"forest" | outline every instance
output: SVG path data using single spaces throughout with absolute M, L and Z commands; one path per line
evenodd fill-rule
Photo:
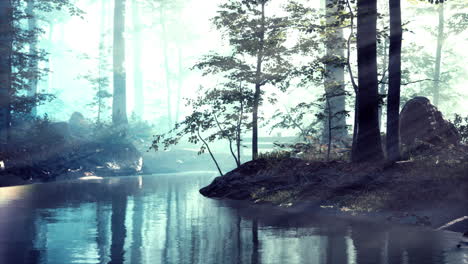
M 123 248 L 125 243 L 114 239 L 114 234 L 125 240 L 127 200 L 135 190 L 133 183 L 142 190 L 146 178 L 154 190 L 159 177 L 167 195 L 165 243 L 160 262 L 195 262 L 176 258 L 182 253 L 171 251 L 170 219 L 173 203 L 177 204 L 175 214 L 179 217 L 179 195 L 190 195 L 183 192 L 178 174 L 207 174 L 190 178 L 199 199 L 227 202 L 246 202 L 249 206 L 269 206 L 291 216 L 299 212 L 320 211 L 327 215 L 374 217 L 395 223 L 437 228 L 448 222 L 454 232 L 462 233 L 468 231 L 468 107 L 468 73 L 467 62 L 468 1 L 459 0 L 248 0 L 0 0 L 0 189 L 23 185 L 63 184 L 64 190 L 87 180 L 101 184 L 86 191 L 77 186 L 73 199 L 57 191 L 52 197 L 75 201 L 75 197 L 102 197 L 92 191 L 108 194 L 112 207 L 112 242 L 110 263 L 124 263 Z M 249 211 L 247 218 L 252 218 L 252 263 L 260 263 L 258 243 L 258 216 L 253 217 Z M 131 180 L 126 195 L 116 194 L 116 187 L 102 188 Z M 145 203 L 143 190 L 131 204 Z M 131 263 L 147 263 L 141 259 Z

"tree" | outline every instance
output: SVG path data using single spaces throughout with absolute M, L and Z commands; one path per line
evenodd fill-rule
M 134 113 L 140 120 L 143 116 L 144 110 L 144 100 L 143 77 L 143 70 L 141 66 L 142 52 L 142 31 L 143 29 L 141 23 L 140 16 L 141 16 L 140 12 L 141 6 L 138 0 L 132 0 L 132 6 L 133 42 L 133 60 L 134 92 Z
M 399 121 L 400 101 L 401 69 L 401 51 L 403 30 L 402 29 L 400 0 L 389 0 L 390 28 L 389 64 L 388 67 L 389 81 L 387 103 L 387 123 L 386 146 L 387 160 L 393 162 L 400 159 Z
M 400 105 L 401 69 L 401 52 L 403 29 L 402 31 L 401 11 L 400 0 L 389 0 L 390 14 L 390 37 L 389 60 L 389 66 L 388 70 L 389 74 L 389 83 L 387 109 L 387 130 L 386 143 L 387 159 L 392 162 L 397 161 L 400 157 L 400 151 L 399 147 L 400 143 L 399 136 L 399 113 Z M 434 86 L 433 90 L 434 98 L 434 104 L 437 105 L 439 101 L 440 71 L 441 62 L 442 44 L 445 38 L 444 27 L 444 5 L 443 1 L 438 1 L 438 22 L 437 45 L 434 75 Z
M 175 119 L 177 119 L 179 114 L 178 109 L 179 110 L 181 82 L 178 81 L 177 89 L 174 89 L 173 81 L 175 76 L 180 77 L 176 75 L 172 69 L 181 67 L 181 63 L 180 59 L 171 60 L 171 58 L 176 56 L 181 57 L 179 47 L 176 47 L 177 55 L 175 53 L 171 53 L 171 45 L 173 41 L 178 45 L 180 45 L 182 35 L 186 36 L 185 32 L 179 30 L 181 26 L 182 20 L 180 11 L 183 7 L 182 1 L 178 0 L 148 0 L 143 2 L 145 3 L 147 9 L 150 9 L 155 18 L 154 24 L 160 26 L 160 32 L 158 32 L 158 38 L 161 42 L 162 48 L 162 64 L 164 72 L 164 80 L 160 81 L 166 92 L 166 106 L 167 126 L 169 130 L 174 125 L 174 116 L 173 112 L 174 108 L 173 103 L 173 92 L 176 91 L 176 108 Z M 174 68 L 172 61 L 177 65 Z
M 112 121 L 115 126 L 119 126 L 128 124 L 126 105 L 126 72 L 124 64 L 125 58 L 125 40 L 124 36 L 125 28 L 125 18 L 126 0 L 115 0 L 114 5 L 114 22 L 113 45 L 113 76 L 114 82 L 113 93 L 112 116 Z
M 326 54 L 324 60 L 325 64 L 324 87 L 325 85 L 326 106 L 328 113 L 324 119 L 324 128 L 323 133 L 329 144 L 340 140 L 347 136 L 347 129 L 346 120 L 347 112 L 345 108 L 345 100 L 346 96 L 344 80 L 344 54 L 345 44 L 343 36 L 343 23 L 344 17 L 342 14 L 344 8 L 342 0 L 326 0 L 326 23 L 327 27 L 325 36 Z
M 458 34 L 465 31 L 468 25 L 468 16 L 466 13 L 466 3 L 462 1 L 451 1 L 447 3 L 441 0 L 440 1 L 436 1 L 437 7 L 438 24 L 437 29 L 437 43 L 435 59 L 434 71 L 433 96 L 433 101 L 434 105 L 439 106 L 440 100 L 440 90 L 441 82 L 443 81 L 441 69 L 442 65 L 442 58 L 444 43 L 450 34 Z M 445 14 L 446 5 L 450 3 L 449 8 L 457 10 L 451 17 L 447 18 Z
M 37 20 L 35 12 L 34 13 L 35 7 L 35 0 L 27 0 L 26 13 L 28 17 L 28 30 L 31 35 L 31 39 L 29 45 L 29 56 L 34 58 L 38 54 L 37 45 L 38 40 L 36 32 L 37 28 Z M 30 77 L 28 91 L 28 95 L 31 97 L 35 97 L 37 93 L 37 86 L 39 77 L 38 74 L 39 71 L 38 66 L 38 60 L 33 59 L 29 68 Z M 36 115 L 36 109 L 37 108 L 33 107 L 31 113 L 33 116 Z
M 165 134 L 156 135 L 152 145 L 155 150 L 159 150 L 159 145 L 162 145 L 166 150 L 169 146 L 178 144 L 180 140 L 187 136 L 188 143 L 197 144 L 201 143 L 198 154 L 202 154 L 207 150 L 221 176 L 223 174 L 222 170 L 210 146 L 210 143 L 221 140 L 227 140 L 231 155 L 238 168 L 241 164 L 241 136 L 244 130 L 250 128 L 251 124 L 247 122 L 247 114 L 252 112 L 252 100 L 253 94 L 241 83 L 228 82 L 221 88 L 217 88 L 205 90 L 201 87 L 198 92 L 199 96 L 194 99 L 188 100 L 187 105 L 193 109 L 191 114 L 185 117 L 183 121 L 176 123 L 175 128 Z
M 102 121 L 105 111 L 109 109 L 107 102 L 106 103 L 107 99 L 112 98 L 112 94 L 108 93 L 109 81 L 109 77 L 102 72 L 109 72 L 109 66 L 106 60 L 101 56 L 102 54 L 101 50 L 98 58 L 91 58 L 85 55 L 84 59 L 92 60 L 96 60 L 98 63 L 97 76 L 94 71 L 88 71 L 88 74 L 80 75 L 79 77 L 87 81 L 92 87 L 95 91 L 92 101 L 87 105 L 91 106 L 96 114 L 96 123 L 98 126 L 102 125 Z M 101 45 L 100 49 L 103 49 Z
M 377 20 L 377 5 L 376 0 L 357 0 L 357 46 L 358 68 L 358 81 L 359 85 L 356 98 L 356 117 L 357 134 L 354 139 L 352 154 L 352 162 L 379 161 L 383 159 L 383 152 L 381 144 L 380 132 L 378 120 L 378 110 L 379 102 L 377 72 L 377 52 L 376 48 L 377 36 L 376 24 Z
M 0 3 L 0 144 L 8 144 L 10 129 L 12 121 L 12 113 L 29 113 L 31 109 L 50 97 L 46 95 L 37 95 L 32 98 L 28 96 L 20 95 L 20 91 L 28 90 L 31 84 L 36 83 L 40 75 L 36 69 L 31 74 L 31 68 L 37 68 L 38 62 L 45 59 L 45 52 L 37 50 L 30 54 L 24 47 L 37 41 L 38 27 L 33 30 L 25 30 L 21 27 L 23 20 L 30 17 L 25 11 L 21 1 L 1 0 Z M 70 15 L 80 15 L 81 11 L 73 6 L 69 0 L 58 0 L 54 1 L 50 0 L 36 0 L 33 5 L 29 5 L 27 12 L 34 8 L 41 11 L 48 12 L 55 10 L 68 9 Z M 30 45 L 30 50 L 35 50 L 34 46 Z
M 442 51 L 443 43 L 445 38 L 444 29 L 445 25 L 444 12 L 444 4 L 440 3 L 438 6 L 438 23 L 437 44 L 435 60 L 434 72 L 433 101 L 434 105 L 438 106 L 439 104 L 440 75 L 441 67 Z
M 11 66 L 12 64 L 13 42 L 14 35 L 13 24 L 13 8 L 11 0 L 0 0 L 0 144 L 4 145 L 8 143 L 11 116 L 10 107 L 11 100 L 12 70 Z
M 98 75 L 94 76 L 90 71 L 86 76 L 88 81 L 93 87 L 95 91 L 92 102 L 88 105 L 95 107 L 97 112 L 96 122 L 99 126 L 102 122 L 104 110 L 108 110 L 110 108 L 106 101 L 113 97 L 108 91 L 110 84 L 110 75 L 112 72 L 109 63 L 110 49 L 108 46 L 108 29 L 110 21 L 109 16 L 109 12 L 106 4 L 110 3 L 105 0 L 100 0 L 100 21 L 99 44 L 99 54 L 97 59 L 98 63 Z
M 418 15 L 433 16 L 435 26 L 425 26 L 422 28 L 434 37 L 435 50 L 428 49 L 423 41 L 404 45 L 402 60 L 403 60 L 402 83 L 417 83 L 419 84 L 406 86 L 402 94 L 402 101 L 415 95 L 424 95 L 432 98 L 432 103 L 436 105 L 439 109 L 443 109 L 446 114 L 455 112 L 456 104 L 464 95 L 459 93 L 454 87 L 466 76 L 466 71 L 461 58 L 464 54 L 457 52 L 459 45 L 455 45 L 460 41 L 454 37 L 465 32 L 468 27 L 468 7 L 465 1 L 461 0 L 452 0 L 448 1 L 438 1 L 436 5 L 419 1 L 413 3 L 410 15 Z
M 167 108 L 168 125 L 169 129 L 173 124 L 172 117 L 172 104 L 171 102 L 172 98 L 171 94 L 170 75 L 168 52 L 168 47 L 167 28 L 166 13 L 166 9 L 167 1 L 160 1 L 159 14 L 160 24 L 162 29 L 161 36 L 163 48 L 163 55 L 165 75 L 165 84 L 167 92 L 167 100 L 166 98 Z
M 295 75 L 301 78 L 300 86 L 319 85 L 324 85 L 325 91 L 323 96 L 317 100 L 324 104 L 317 109 L 321 112 L 315 115 L 322 123 L 321 143 L 326 143 L 329 147 L 329 151 L 333 147 L 346 145 L 347 133 L 346 117 L 350 115 L 346 108 L 346 96 L 350 94 L 345 90 L 345 66 L 349 64 L 345 55 L 346 46 L 348 46 L 348 58 L 350 51 L 350 41 L 346 42 L 343 36 L 343 28 L 353 28 L 353 19 L 352 8 L 346 13 L 345 6 L 346 1 L 336 0 L 330 0 L 326 2 L 325 10 L 325 14 L 319 10 L 308 6 L 300 2 L 291 1 L 287 7 L 289 14 L 300 34 L 300 39 L 295 47 L 298 53 L 302 55 L 300 60 L 305 61 L 309 58 L 312 60 L 304 66 L 299 66 L 294 72 Z M 306 106 L 315 105 L 309 102 L 305 102 L 301 105 Z M 290 119 L 288 114 L 284 120 Z M 302 122 L 293 122 L 298 124 Z
M 229 0 L 224 4 L 220 5 L 220 9 L 213 21 L 217 29 L 222 31 L 232 47 L 232 53 L 225 56 L 214 53 L 207 55 L 194 67 L 205 70 L 205 74 L 212 73 L 217 74 L 221 73 L 227 78 L 234 81 L 241 81 L 253 85 L 252 112 L 252 159 L 256 159 L 258 155 L 258 142 L 259 108 L 262 102 L 263 87 L 267 84 L 279 85 L 287 80 L 292 67 L 288 60 L 290 52 L 285 46 L 287 31 L 291 25 L 286 17 L 267 16 L 266 11 L 268 0 Z

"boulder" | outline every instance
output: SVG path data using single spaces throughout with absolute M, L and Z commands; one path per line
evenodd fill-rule
M 49 125 L 49 134 L 56 136 L 61 140 L 68 141 L 71 139 L 70 128 L 68 123 L 66 122 L 54 122 Z M 57 140 L 57 138 L 54 139 Z
M 401 144 L 409 148 L 419 142 L 429 143 L 432 145 L 436 145 L 440 146 L 453 144 L 457 146 L 460 142 L 460 136 L 457 130 L 453 124 L 443 118 L 442 114 L 435 106 L 430 103 L 429 99 L 422 97 L 415 97 L 407 102 L 404 106 L 400 114 L 400 130 Z
M 80 112 L 74 112 L 71 116 L 68 123 L 69 123 L 69 129 L 70 131 L 73 136 L 82 137 L 86 136 L 89 134 L 90 126 L 88 122 Z

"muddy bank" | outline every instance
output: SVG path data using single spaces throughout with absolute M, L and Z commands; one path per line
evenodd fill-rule
M 344 162 L 315 162 L 291 158 L 276 160 L 261 159 L 249 162 L 221 177 L 216 178 L 212 183 L 199 191 L 202 195 L 213 198 L 243 200 L 259 204 L 267 204 L 285 208 L 291 211 L 318 210 L 333 214 L 375 217 L 406 224 L 440 226 L 454 219 L 468 214 L 468 150 L 465 145 L 448 149 L 431 149 L 411 158 L 410 160 L 399 162 L 390 166 L 386 164 L 355 164 Z M 460 223 L 456 229 L 468 228 L 465 223 Z

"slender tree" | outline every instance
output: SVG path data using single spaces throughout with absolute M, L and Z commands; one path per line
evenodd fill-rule
M 258 32 L 259 38 L 259 42 L 257 54 L 257 61 L 255 77 L 255 86 L 253 102 L 252 132 L 252 159 L 257 159 L 258 155 L 258 112 L 260 103 L 261 89 L 262 84 L 261 83 L 263 60 L 264 52 L 265 30 L 265 7 L 266 1 L 260 1 L 261 10 L 260 17 L 260 25 L 259 23 L 260 31 Z
M 379 161 L 383 159 L 383 152 L 381 144 L 380 132 L 378 120 L 378 106 L 379 102 L 377 72 L 377 51 L 376 47 L 377 39 L 377 32 L 376 28 L 377 18 L 377 0 L 357 0 L 357 42 L 358 76 L 359 87 L 356 98 L 356 111 L 357 121 L 356 119 L 357 133 L 353 146 L 352 157 L 352 162 Z
M 438 23 L 437 44 L 435 60 L 434 78 L 433 95 L 433 101 L 434 105 L 439 106 L 440 82 L 441 68 L 442 54 L 443 44 L 445 37 L 444 29 L 445 25 L 444 10 L 444 6 L 443 2 L 438 4 Z
M 13 36 L 14 33 L 13 28 L 13 8 L 11 0 L 0 0 L 0 144 L 4 145 L 8 143 L 10 123 L 11 116 L 10 115 L 11 88 L 12 82 L 12 68 Z
M 386 38 L 382 41 L 384 42 L 383 49 L 382 74 L 385 75 L 385 73 L 388 69 L 388 42 L 389 42 L 387 38 Z M 382 76 L 381 83 L 380 81 L 379 88 L 379 95 L 383 95 L 387 93 L 387 84 L 385 81 L 385 76 Z M 383 104 L 379 104 L 379 128 L 382 129 L 382 124 L 383 108 Z
M 389 75 L 389 81 L 387 105 L 387 124 L 386 147 L 387 159 L 392 162 L 400 159 L 399 138 L 399 121 L 400 99 L 401 71 L 401 57 L 402 35 L 403 35 L 401 19 L 401 11 L 400 0 L 389 0 L 390 24 L 390 36 L 389 59 L 388 73 Z
M 134 114 L 139 118 L 143 118 L 144 108 L 144 100 L 143 79 L 142 58 L 142 27 L 140 19 L 140 9 L 141 7 L 138 0 L 133 0 L 132 5 L 133 40 L 133 67 L 134 89 Z
M 327 104 L 327 108 L 329 113 L 324 120 L 324 137 L 329 141 L 334 142 L 344 138 L 347 134 L 345 100 L 344 67 L 344 58 L 345 42 L 343 36 L 343 26 L 340 19 L 340 13 L 344 8 L 341 0 L 326 0 L 326 16 L 327 32 L 325 41 L 326 45 L 325 73 L 324 80 L 325 91 Z
M 185 76 L 185 70 L 183 66 L 183 54 L 182 49 L 180 41 L 178 44 L 177 42 L 177 54 L 178 52 L 177 59 L 178 57 L 177 65 L 178 67 L 177 84 L 176 105 L 175 120 L 176 123 L 179 122 L 180 115 L 180 111 L 182 92 L 183 80 Z
M 38 67 L 38 60 L 34 58 L 37 57 L 38 53 L 37 44 L 37 37 L 35 33 L 37 29 L 37 20 L 35 12 L 35 0 L 28 0 L 27 2 L 26 13 L 28 17 L 28 31 L 32 36 L 30 40 L 29 47 L 29 55 L 32 59 L 31 60 L 31 64 L 29 68 L 30 77 L 29 79 L 28 96 L 35 97 L 38 91 L 37 90 L 38 82 L 38 78 L 37 74 L 39 70 Z M 33 107 L 31 111 L 31 115 L 36 115 L 36 107 Z
M 291 52 L 284 44 L 286 40 L 286 32 L 291 26 L 290 21 L 285 17 L 267 16 L 266 7 L 270 0 L 248 0 L 244 1 L 236 0 L 230 0 L 225 4 L 221 5 L 217 15 L 213 20 L 216 27 L 224 33 L 233 49 L 232 55 L 224 56 L 213 54 L 208 55 L 194 67 L 202 69 L 207 73 L 221 73 L 230 80 L 236 82 L 243 81 L 253 86 L 252 110 L 252 159 L 256 159 L 258 155 L 259 110 L 263 97 L 263 87 L 267 84 L 281 84 L 287 79 L 292 67 L 288 60 Z
M 171 103 L 172 97 L 171 85 L 170 74 L 169 62 L 168 43 L 167 29 L 166 8 L 168 8 L 164 5 L 164 1 L 160 4 L 162 5 L 159 9 L 160 13 L 159 15 L 160 23 L 162 30 L 161 34 L 161 38 L 163 49 L 163 62 L 165 74 L 165 85 L 167 93 L 167 97 L 166 101 L 167 107 L 167 113 L 168 129 L 173 125 L 172 116 L 172 101 Z
M 125 40 L 124 36 L 125 26 L 125 14 L 126 0 L 115 0 L 114 5 L 114 21 L 113 44 L 113 74 L 114 82 L 112 112 L 112 123 L 117 126 L 124 125 L 128 123 L 126 108 L 126 72 L 124 64 L 125 58 Z
M 91 72 L 85 77 L 94 87 L 96 91 L 93 102 L 88 105 L 96 107 L 97 116 L 96 121 L 97 125 L 101 124 L 103 111 L 106 107 L 105 98 L 110 98 L 113 96 L 108 92 L 109 80 L 109 74 L 108 55 L 106 42 L 107 28 L 107 24 L 108 14 L 105 0 L 100 0 L 100 12 L 101 10 L 100 19 L 99 46 L 98 67 L 98 74 L 96 79 Z

